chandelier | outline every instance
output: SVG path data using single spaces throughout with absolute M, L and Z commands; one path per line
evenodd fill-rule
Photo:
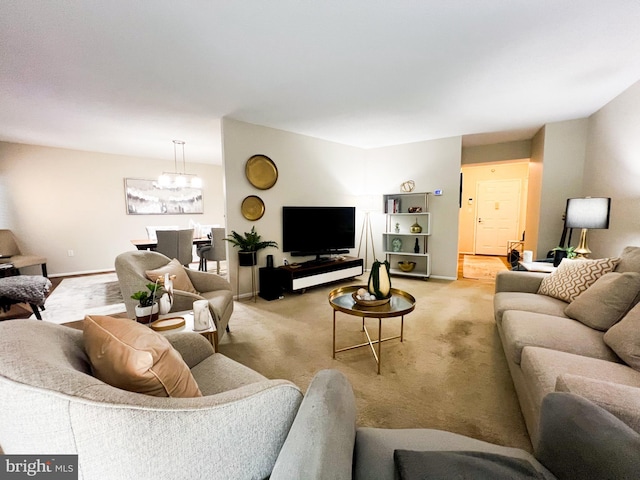
M 186 166 L 184 148 L 185 142 L 181 140 L 173 140 L 174 148 L 174 172 L 163 172 L 158 181 L 159 186 L 163 188 L 182 188 L 186 187 L 197 188 L 202 188 L 202 182 L 201 178 L 194 174 L 190 174 L 186 173 Z M 178 149 L 180 146 L 182 150 L 182 172 L 178 172 Z

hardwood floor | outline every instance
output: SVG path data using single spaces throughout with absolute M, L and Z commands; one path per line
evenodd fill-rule
M 459 254 L 458 263 L 458 279 L 463 278 L 463 266 L 464 258 L 465 254 Z M 493 256 L 496 258 L 500 259 L 505 265 L 508 269 L 511 269 L 511 266 L 508 261 L 506 257 L 507 256 Z M 485 257 L 489 257 L 487 256 L 482 256 Z

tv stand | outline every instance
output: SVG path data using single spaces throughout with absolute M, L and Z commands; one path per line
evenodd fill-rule
M 286 265 L 278 267 L 283 271 L 283 286 L 288 291 L 303 291 L 307 288 L 364 274 L 363 259 L 347 256 L 340 260 L 335 259 L 319 260 L 321 261 L 314 260 L 295 265 Z

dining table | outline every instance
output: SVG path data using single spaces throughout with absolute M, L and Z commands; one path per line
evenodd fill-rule
M 139 250 L 156 250 L 157 246 L 157 240 L 149 239 L 134 239 L 130 242 Z M 193 238 L 193 244 L 197 247 L 211 244 L 211 239 L 207 237 L 203 237 L 199 238 Z

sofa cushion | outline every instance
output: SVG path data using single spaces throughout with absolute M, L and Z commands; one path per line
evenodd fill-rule
M 556 391 L 556 382 L 561 375 L 570 374 L 636 387 L 640 387 L 640 373 L 623 364 L 544 348 L 527 346 L 522 350 L 521 367 L 523 375 L 526 380 L 529 393 L 535 405 L 541 405 L 543 398 L 549 393 Z
M 168 273 L 170 277 L 176 276 L 173 280 L 173 285 L 174 289 L 187 292 L 189 293 L 198 294 L 187 274 L 184 269 L 184 268 L 177 259 L 173 259 L 165 266 L 152 270 L 145 271 L 145 275 L 152 281 L 155 282 L 159 277 L 163 278 Z
M 591 328 L 575 320 L 537 313 L 517 311 L 506 311 L 503 317 L 501 328 L 504 342 L 503 347 L 506 353 L 513 362 L 519 365 L 521 361 L 522 349 L 527 346 L 533 346 L 546 348 L 617 362 L 618 360 L 615 354 L 603 341 L 603 332 Z
M 620 272 L 640 272 L 640 247 L 634 246 L 626 246 L 620 256 L 620 260 L 618 264 L 615 269 L 615 271 Z
M 541 472 L 528 461 L 498 454 L 485 452 L 445 451 L 424 451 L 402 450 L 394 451 L 394 460 L 400 480 L 416 480 L 452 478 L 457 479 L 471 478 L 475 480 L 516 479 L 555 479 L 556 477 L 549 472 Z
M 586 259 L 572 260 L 564 259 L 556 270 L 542 280 L 540 287 L 537 293 L 550 296 L 567 302 L 571 302 L 594 283 L 598 278 L 607 273 L 612 272 L 619 260 L 618 258 L 605 258 L 603 259 Z
M 576 394 L 589 400 L 607 410 L 640 434 L 640 387 L 631 386 L 567 373 L 558 377 L 556 383 L 556 392 L 566 392 Z
M 608 346 L 612 348 L 623 361 L 636 370 L 640 371 L 640 304 L 638 304 L 625 315 L 622 320 L 608 330 L 604 336 L 604 341 Z
M 503 318 L 504 312 L 511 310 L 524 311 L 540 313 L 561 317 L 567 317 L 564 311 L 568 303 L 564 301 L 548 296 L 534 293 L 512 292 L 499 292 L 494 295 L 494 308 L 496 323 L 500 324 Z
M 85 349 L 90 360 L 94 374 L 99 379 L 117 388 L 134 392 L 163 397 L 198 397 L 202 395 L 188 367 L 180 355 L 164 336 L 143 325 L 128 319 L 86 315 L 84 322 L 83 336 Z
M 634 301 L 640 290 L 640 273 L 632 272 L 619 273 L 611 272 L 600 277 L 585 291 L 566 307 L 565 314 L 571 318 L 579 321 L 592 328 L 605 331 L 620 320 L 633 305 Z

